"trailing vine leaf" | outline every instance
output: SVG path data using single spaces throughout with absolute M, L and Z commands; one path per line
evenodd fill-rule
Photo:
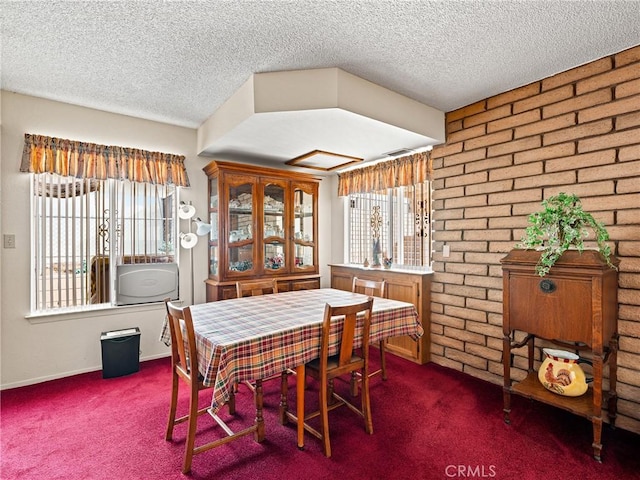
M 524 235 L 516 248 L 529 249 L 534 249 L 542 252 L 535 271 L 541 276 L 545 276 L 563 253 L 571 247 L 575 247 L 581 254 L 584 249 L 584 240 L 588 238 L 590 229 L 594 232 L 598 249 L 610 267 L 616 269 L 611 262 L 611 248 L 607 243 L 609 236 L 603 223 L 598 221 L 589 213 L 584 211 L 580 200 L 578 196 L 561 193 L 542 202 L 543 210 L 529 215 L 528 220 L 529 224 L 525 230 Z

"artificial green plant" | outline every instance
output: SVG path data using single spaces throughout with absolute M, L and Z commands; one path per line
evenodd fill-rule
M 576 195 L 560 193 L 542 202 L 543 210 L 532 214 L 528 217 L 529 224 L 517 248 L 538 250 L 542 252 L 536 267 L 536 273 L 544 277 L 565 251 L 573 247 L 581 253 L 584 249 L 584 240 L 589 237 L 589 229 L 594 232 L 599 251 L 611 268 L 616 268 L 611 262 L 611 248 L 606 242 L 610 237 L 603 223 L 595 220 L 591 214 L 584 211 L 580 200 Z

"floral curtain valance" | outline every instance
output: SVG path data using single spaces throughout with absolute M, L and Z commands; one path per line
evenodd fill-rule
M 432 168 L 430 152 L 421 152 L 384 162 L 378 163 L 372 166 L 352 170 L 339 174 L 338 189 L 338 196 L 344 196 L 355 193 L 380 191 L 389 188 L 419 184 L 432 179 Z
M 36 173 L 52 173 L 79 178 L 100 180 L 109 178 L 161 185 L 167 184 L 188 187 L 189 181 L 184 162 L 184 156 L 116 146 L 108 146 L 39 135 L 26 134 L 20 171 Z

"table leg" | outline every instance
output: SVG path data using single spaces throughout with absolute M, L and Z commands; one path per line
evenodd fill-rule
M 296 402 L 297 412 L 297 445 L 300 450 L 304 449 L 304 425 L 305 411 L 304 406 L 305 384 L 305 365 L 303 364 L 296 367 L 296 386 L 297 398 Z

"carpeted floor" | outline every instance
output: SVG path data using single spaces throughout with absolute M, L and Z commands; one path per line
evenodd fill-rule
M 604 426 L 602 465 L 592 459 L 591 422 L 567 412 L 514 396 L 510 426 L 502 421 L 502 388 L 433 364 L 420 366 L 388 354 L 389 381 L 373 378 L 371 387 L 374 435 L 365 434 L 361 420 L 343 407 L 329 414 L 333 457 L 324 458 L 319 440 L 307 435 L 305 451 L 297 450 L 295 427 L 278 424 L 279 382 L 265 383 L 266 441 L 257 445 L 250 436 L 193 457 L 193 479 L 341 479 L 446 479 L 451 478 L 623 480 L 640 479 L 640 435 Z M 174 442 L 164 441 L 170 386 L 169 358 L 141 363 L 140 372 L 123 377 L 102 380 L 101 371 L 1 392 L 0 443 L 1 479 L 98 479 L 180 479 L 186 425 L 177 426 Z M 238 427 L 252 423 L 254 414 L 251 393 L 242 386 L 238 396 L 238 418 L 230 423 Z M 219 434 L 210 418 L 201 416 L 198 442 Z M 306 396 L 309 409 L 314 407 L 316 392 L 312 384 Z M 295 405 L 295 386 L 291 378 L 290 405 Z M 202 392 L 201 403 L 210 401 L 211 390 Z M 186 388 L 181 403 L 186 408 Z

